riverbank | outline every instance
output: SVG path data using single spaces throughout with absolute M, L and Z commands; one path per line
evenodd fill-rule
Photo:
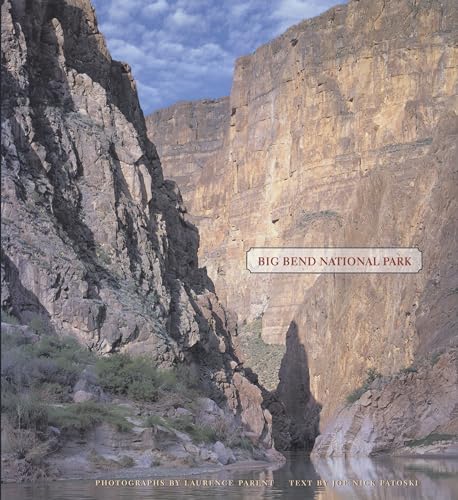
M 80 471 L 76 474 L 68 474 L 44 479 L 37 482 L 42 483 L 60 481 L 99 480 L 113 481 L 122 480 L 155 480 L 163 478 L 183 478 L 193 476 L 201 476 L 207 474 L 227 473 L 266 470 L 273 471 L 283 467 L 287 459 L 283 456 L 283 461 L 270 462 L 266 461 L 244 460 L 236 463 L 225 465 L 209 464 L 192 467 L 184 467 L 160 466 L 148 468 L 144 467 L 122 468 L 116 470 L 95 472 L 91 473 Z M 26 484 L 28 481 L 15 481 L 9 478 L 2 477 L 1 484 Z

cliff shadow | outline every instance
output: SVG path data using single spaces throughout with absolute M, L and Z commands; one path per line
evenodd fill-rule
M 292 320 L 286 334 L 286 350 L 281 363 L 279 374 L 279 383 L 275 392 L 279 400 L 283 403 L 287 416 L 290 420 L 289 430 L 291 437 L 290 449 L 299 449 L 309 451 L 313 448 L 314 443 L 319 431 L 320 414 L 322 407 L 314 398 L 310 389 L 310 379 L 308 357 L 304 345 L 300 342 L 299 328 L 296 322 Z M 274 429 L 279 426 L 284 426 L 284 422 L 277 422 L 273 420 Z
M 18 268 L 6 254 L 2 246 L 1 251 L 2 283 L 2 292 L 7 288 L 9 293 L 3 296 L 1 306 L 2 311 L 11 312 L 23 324 L 31 325 L 33 329 L 39 329 L 41 334 L 45 332 L 51 335 L 56 335 L 56 332 L 52 324 L 49 312 L 42 304 L 37 296 L 30 290 L 23 285 Z

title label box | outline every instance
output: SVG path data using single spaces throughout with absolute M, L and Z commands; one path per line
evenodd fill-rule
M 252 248 L 246 253 L 247 269 L 252 273 L 298 273 L 311 274 L 334 273 L 388 273 L 401 274 L 418 273 L 422 268 L 422 252 L 417 248 L 350 248 L 346 247 L 338 248 Z

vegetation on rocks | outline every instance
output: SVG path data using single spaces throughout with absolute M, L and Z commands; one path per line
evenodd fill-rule
M 48 407 L 48 423 L 65 431 L 78 431 L 83 432 L 88 430 L 98 424 L 107 423 L 115 426 L 118 431 L 122 432 L 126 432 L 132 429 L 132 425 L 124 417 L 121 411 L 114 406 L 90 401 L 85 402 L 59 406 L 52 406 Z
M 443 441 L 449 441 L 455 439 L 457 439 L 457 435 L 432 433 L 424 438 L 420 439 L 408 441 L 404 444 L 409 447 L 413 447 L 426 446 L 434 444 Z
M 97 360 L 96 369 L 101 386 L 110 393 L 128 397 L 133 400 L 154 402 L 158 400 L 162 394 L 173 392 L 178 393 L 196 390 L 196 381 L 185 367 L 181 367 L 171 370 L 158 370 L 150 359 L 145 356 L 141 357 L 132 357 L 127 354 L 121 354 L 117 353 Z
M 262 325 L 262 319 L 259 318 L 254 321 L 243 326 L 239 335 L 234 340 L 242 358 L 246 366 L 251 367 L 253 371 L 257 374 L 262 385 L 270 390 L 274 390 L 278 384 L 278 375 L 282 359 L 285 352 L 285 347 L 281 345 L 270 345 L 265 343 L 261 337 Z
M 13 320 L 9 323 L 17 328 L 2 331 L 2 392 L 1 403 L 3 416 L 2 429 L 7 437 L 5 441 L 7 452 L 17 460 L 22 460 L 31 467 L 29 476 L 39 472 L 39 477 L 47 477 L 47 457 L 61 447 L 64 441 L 86 433 L 97 425 L 107 424 L 119 432 L 130 432 L 134 426 L 147 427 L 161 426 L 172 431 L 186 433 L 196 445 L 203 446 L 221 441 L 224 445 L 252 452 L 252 444 L 243 435 L 242 429 L 230 419 L 211 413 L 209 421 L 199 421 L 200 411 L 221 412 L 217 407 L 201 408 L 198 397 L 205 396 L 199 388 L 198 375 L 189 367 L 182 365 L 170 370 L 159 370 L 147 356 L 133 357 L 124 353 L 118 353 L 99 358 L 79 344 L 75 339 L 46 333 L 36 334 L 38 321 L 34 322 L 34 327 L 18 324 Z M 98 468 L 131 467 L 135 463 L 131 457 L 116 461 L 106 459 L 95 451 L 90 459 Z M 76 396 L 79 390 L 92 399 L 77 401 Z
M 98 360 L 95 355 L 80 345 L 74 338 L 62 337 L 44 333 L 30 337 L 21 333 L 26 326 L 19 326 L 17 319 L 2 312 L 2 322 L 18 326 L 18 332 L 2 329 L 1 392 L 2 428 L 7 452 L 14 454 L 18 460 L 25 459 L 33 468 L 33 474 L 39 470 L 41 478 L 45 476 L 44 460 L 56 444 L 49 430 L 54 428 L 59 433 L 84 433 L 100 423 L 108 423 L 121 432 L 128 432 L 133 426 L 126 418 L 126 412 L 122 407 L 98 401 L 73 402 L 74 387 L 85 369 L 92 367 L 98 376 L 96 383 L 113 395 L 126 396 L 137 401 L 154 402 L 163 391 L 172 390 L 178 391 L 192 384 L 192 377 L 185 383 L 180 379 L 187 374 L 183 372 L 161 372 L 146 358 L 132 358 L 128 355 L 118 354 Z M 30 332 L 37 331 L 39 319 L 28 325 Z
M 349 405 L 359 400 L 362 395 L 367 391 L 372 383 L 378 378 L 382 377 L 382 375 L 374 369 L 372 368 L 367 371 L 367 376 L 365 381 L 363 385 L 353 391 L 347 396 L 346 400 Z

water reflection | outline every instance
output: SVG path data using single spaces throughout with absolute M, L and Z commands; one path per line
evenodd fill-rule
M 226 471 L 187 478 L 187 486 L 184 478 L 174 478 L 180 485 L 171 487 L 168 478 L 164 478 L 164 486 L 102 487 L 96 485 L 94 480 L 74 481 L 63 481 L 35 484 L 2 484 L 2 497 L 8 500 L 139 500 L 156 499 L 160 500 L 181 499 L 189 500 L 208 499 L 243 500 L 309 499 L 320 500 L 405 500 L 454 500 L 458 498 L 458 459 L 421 459 L 416 458 L 382 459 L 340 459 L 311 461 L 302 454 L 290 454 L 285 465 L 277 468 L 237 471 Z M 203 480 L 232 480 L 233 485 L 206 487 L 191 485 Z

